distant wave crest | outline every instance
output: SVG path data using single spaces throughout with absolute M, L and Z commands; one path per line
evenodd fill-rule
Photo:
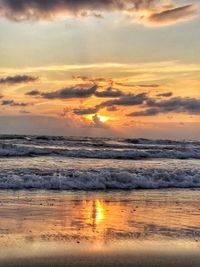
M 60 147 L 55 148 L 47 147 L 43 146 L 43 147 L 19 145 L 5 144 L 0 144 L 0 157 L 20 157 L 57 156 L 67 157 L 82 158 L 86 158 L 109 159 L 123 159 L 121 160 L 132 159 L 136 160 L 143 159 L 154 159 L 158 158 L 175 159 L 200 159 L 200 149 L 197 147 L 189 147 L 185 148 L 180 146 L 181 147 L 174 147 L 166 149 L 161 147 L 144 149 L 143 147 L 139 149 L 138 148 L 120 149 L 105 148 L 97 149 L 89 149 L 82 147 L 76 149 L 72 147 L 73 148 L 58 148 Z

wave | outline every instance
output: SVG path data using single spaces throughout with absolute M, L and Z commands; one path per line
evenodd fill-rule
M 140 189 L 176 188 L 200 188 L 200 169 L 169 170 L 163 169 L 139 169 L 129 170 L 107 169 L 93 170 L 95 169 L 85 170 L 61 170 L 47 171 L 36 169 L 20 169 L 14 170 L 4 171 L 0 173 L 0 189 L 34 189 L 57 190 L 98 190 L 121 189 L 125 190 Z
M 61 136 L 51 136 L 43 135 L 45 136 L 19 135 L 0 135 L 0 140 L 7 141 L 7 140 L 11 141 L 16 140 L 21 141 L 25 141 L 46 142 L 54 142 L 83 143 L 87 143 L 99 145 L 107 145 L 116 143 L 121 144 L 130 144 L 134 145 L 139 144 L 154 145 L 152 144 L 163 145 L 188 145 L 186 144 L 200 145 L 200 141 L 196 140 L 197 141 L 191 140 L 179 140 L 157 139 L 135 138 L 107 138 L 99 137 L 101 138 L 93 137 L 85 137 L 67 136 L 69 137 Z
M 197 147 L 179 147 L 168 149 L 163 149 L 162 147 L 155 149 L 150 148 L 146 149 L 91 149 L 79 148 L 75 149 L 71 148 L 70 149 L 64 148 L 55 148 L 47 147 L 19 145 L 5 144 L 0 144 L 0 157 L 25 157 L 48 156 L 60 156 L 64 157 L 85 158 L 110 159 L 120 159 L 124 160 L 129 159 L 137 160 L 144 159 L 155 159 L 159 158 L 174 159 L 200 159 L 200 149 Z

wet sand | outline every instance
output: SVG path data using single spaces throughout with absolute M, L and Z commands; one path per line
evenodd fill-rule
M 166 266 L 200 267 L 200 190 L 157 190 L 94 192 L 18 191 L 1 190 L 0 195 L 0 267 L 21 266 L 137 266 L 157 267 Z
M 10 267 L 24 267 L 28 266 L 33 267 L 37 266 L 52 267 L 57 266 L 61 267 L 68 266 L 73 266 L 71 267 L 78 266 L 84 267 L 91 266 L 113 266 L 120 267 L 125 266 L 148 267 L 168 267 L 166 266 L 175 267 L 199 267 L 200 257 L 196 255 L 189 257 L 186 255 L 185 257 L 179 255 L 175 256 L 139 254 L 134 255 L 132 254 L 125 254 L 121 255 L 111 254 L 100 254 L 87 255 L 76 254 L 78 255 L 63 256 L 56 258 L 52 256 L 48 257 L 33 258 L 23 259 L 5 260 L 0 262 L 1 266 Z

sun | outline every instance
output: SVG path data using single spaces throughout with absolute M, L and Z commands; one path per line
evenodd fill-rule
M 101 122 L 103 122 L 103 123 L 108 121 L 109 119 L 109 117 L 108 116 L 104 116 L 97 114 L 98 117 Z M 90 115 L 86 115 L 86 119 L 87 119 L 91 121 L 93 121 L 93 116 L 96 114 L 92 114 Z
M 98 115 L 98 119 L 99 118 L 101 122 L 105 122 L 108 121 L 109 118 L 106 116 L 104 116 Z

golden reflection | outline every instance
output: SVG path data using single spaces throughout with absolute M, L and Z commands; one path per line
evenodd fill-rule
M 73 240 L 82 241 L 91 241 L 96 243 L 109 242 L 109 240 L 127 240 L 184 239 L 193 239 L 196 235 L 200 220 L 199 207 L 200 196 L 194 190 L 193 195 L 186 192 L 171 196 L 167 195 L 163 191 L 162 196 L 151 191 L 150 193 L 146 192 L 134 192 L 134 194 L 123 195 L 123 199 L 118 193 L 112 193 L 112 199 L 107 195 L 98 195 L 98 193 L 88 196 L 82 195 L 78 196 L 77 193 L 69 194 L 60 194 L 43 193 L 43 195 L 37 194 L 33 192 L 25 193 L 18 196 L 9 194 L 9 201 L 4 203 L 0 207 L 0 215 L 1 219 L 0 224 L 1 234 L 6 240 L 12 236 L 11 241 L 20 236 L 26 240 L 61 241 L 69 241 Z
M 88 217 L 87 222 L 95 228 L 101 223 L 103 222 L 104 216 L 104 209 L 102 204 L 101 201 L 97 200 L 93 200 L 91 203 L 91 201 L 88 203 L 89 205 L 86 204 L 85 209 L 87 210 L 88 208 L 88 213 L 87 211 Z M 84 213 L 84 210 L 83 211 Z M 84 218 L 84 215 L 83 216 Z
M 98 224 L 102 222 L 104 218 L 104 210 L 102 205 L 100 201 L 98 199 L 96 202 L 96 224 Z

